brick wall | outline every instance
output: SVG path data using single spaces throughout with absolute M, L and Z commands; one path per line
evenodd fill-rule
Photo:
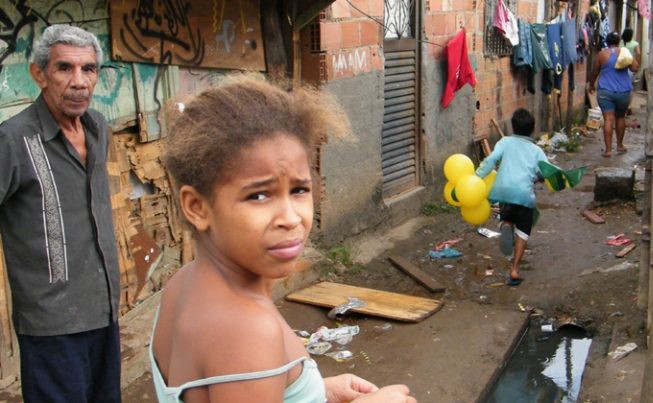
M 338 0 L 325 10 L 317 21 L 308 26 L 302 33 L 302 78 L 307 81 L 316 82 L 325 82 L 383 69 L 383 61 L 380 53 L 383 40 L 383 27 L 377 22 L 383 22 L 383 1 L 373 0 L 365 0 L 351 1 L 351 5 L 344 1 Z
M 424 0 L 421 28 L 423 58 L 439 61 L 444 60 L 446 44 L 461 28 L 465 28 L 467 35 L 467 48 L 474 66 L 478 83 L 473 92 L 478 102 L 473 121 L 475 135 L 488 135 L 493 133 L 491 118 L 501 123 L 507 121 L 515 109 L 522 107 L 532 110 L 538 105 L 546 110 L 539 117 L 543 128 L 553 124 L 552 118 L 555 96 L 548 97 L 542 94 L 537 85 L 535 95 L 527 91 L 527 73 L 513 69 L 510 57 L 483 57 L 484 15 L 485 2 L 481 0 Z M 302 76 L 304 80 L 314 82 L 325 82 L 383 69 L 382 45 L 383 41 L 383 27 L 368 16 L 383 22 L 383 0 L 352 0 L 351 4 L 343 0 L 336 0 L 313 25 L 306 28 L 302 35 Z M 574 108 L 583 106 L 587 64 L 577 64 L 575 74 Z M 531 23 L 536 22 L 539 0 L 518 0 L 516 7 L 516 15 Z M 567 108 L 567 74 L 565 74 L 560 102 L 564 120 Z M 589 7 L 589 0 L 581 0 L 581 18 Z M 556 2 L 549 2 L 548 6 L 553 8 Z
M 484 36 L 484 12 L 485 2 L 480 0 L 428 0 L 425 5 L 422 34 L 426 42 L 424 57 L 442 60 L 446 58 L 444 51 L 447 43 L 461 28 L 465 28 L 467 36 L 467 48 L 474 67 L 478 83 L 474 89 L 474 93 L 478 102 L 476 112 L 473 118 L 475 135 L 491 135 L 494 130 L 491 123 L 491 118 L 501 123 L 507 121 L 516 109 L 524 107 L 534 112 L 534 105 L 553 105 L 556 96 L 546 97 L 536 85 L 536 93 L 532 94 L 527 91 L 527 76 L 525 72 L 519 71 L 512 66 L 510 57 L 484 57 L 483 50 Z M 537 22 L 538 0 L 518 0 L 516 7 L 516 15 L 530 23 Z M 575 76 L 574 107 L 583 106 L 586 72 L 587 65 L 579 63 L 576 67 Z M 567 74 L 565 74 L 560 102 L 562 107 L 564 121 L 567 108 Z M 588 9 L 588 0 L 582 0 L 581 18 Z M 535 97 L 544 97 L 537 103 Z M 542 127 L 547 127 L 544 121 Z

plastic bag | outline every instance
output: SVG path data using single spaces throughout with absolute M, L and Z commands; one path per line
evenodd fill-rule
M 620 52 L 617 58 L 617 60 L 615 64 L 615 69 L 625 69 L 629 67 L 630 67 L 633 62 L 633 57 L 631 52 L 625 47 L 621 47 Z

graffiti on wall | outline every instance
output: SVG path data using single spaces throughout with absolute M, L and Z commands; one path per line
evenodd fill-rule
M 60 23 L 64 23 L 82 27 L 96 35 L 107 57 L 109 55 L 108 14 L 108 0 L 87 1 L 75 0 L 65 0 L 54 2 L 46 0 L 9 0 L 0 2 L 0 121 L 12 116 L 30 103 L 38 96 L 40 91 L 30 76 L 28 68 L 34 43 L 47 26 Z M 115 127 L 119 128 L 134 122 L 135 108 L 132 90 L 132 70 L 130 64 L 109 61 L 106 56 L 94 94 L 92 107 L 101 111 Z
M 4 60 L 16 52 L 25 52 L 25 57 L 29 58 L 32 44 L 35 38 L 35 30 L 38 26 L 42 28 L 55 23 L 74 23 L 79 20 L 84 21 L 86 12 L 85 7 L 80 0 L 65 0 L 56 2 L 24 0 L 10 0 L 0 6 L 0 70 L 2 70 Z M 104 9 L 108 3 L 104 0 L 95 2 L 95 8 L 91 11 L 95 13 Z
M 260 20 L 259 0 L 170 0 L 143 0 L 136 2 L 127 2 L 120 0 L 111 0 L 111 12 L 112 48 L 114 59 L 146 63 L 179 65 L 193 67 L 207 67 L 232 69 L 265 70 L 265 65 Z
M 329 77 L 350 77 L 362 73 L 369 72 L 373 70 L 380 70 L 383 66 L 377 50 L 368 47 L 358 48 L 338 51 L 327 56 L 327 67 L 329 70 Z

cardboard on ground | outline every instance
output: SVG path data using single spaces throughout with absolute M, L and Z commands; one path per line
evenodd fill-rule
M 349 297 L 355 297 L 367 303 L 365 307 L 351 309 L 352 312 L 409 322 L 418 322 L 426 318 L 439 310 L 443 304 L 441 300 L 425 298 L 341 284 L 329 282 L 320 282 L 285 296 L 287 300 L 331 308 L 345 304 L 349 301 Z

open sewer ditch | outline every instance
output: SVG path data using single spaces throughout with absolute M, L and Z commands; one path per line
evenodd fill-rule
M 486 403 L 541 402 L 572 403 L 577 402 L 586 361 L 592 340 L 590 335 L 584 328 L 571 324 L 565 325 L 555 330 L 551 324 L 536 324 L 532 320 L 508 362 L 487 396 L 482 402 Z

